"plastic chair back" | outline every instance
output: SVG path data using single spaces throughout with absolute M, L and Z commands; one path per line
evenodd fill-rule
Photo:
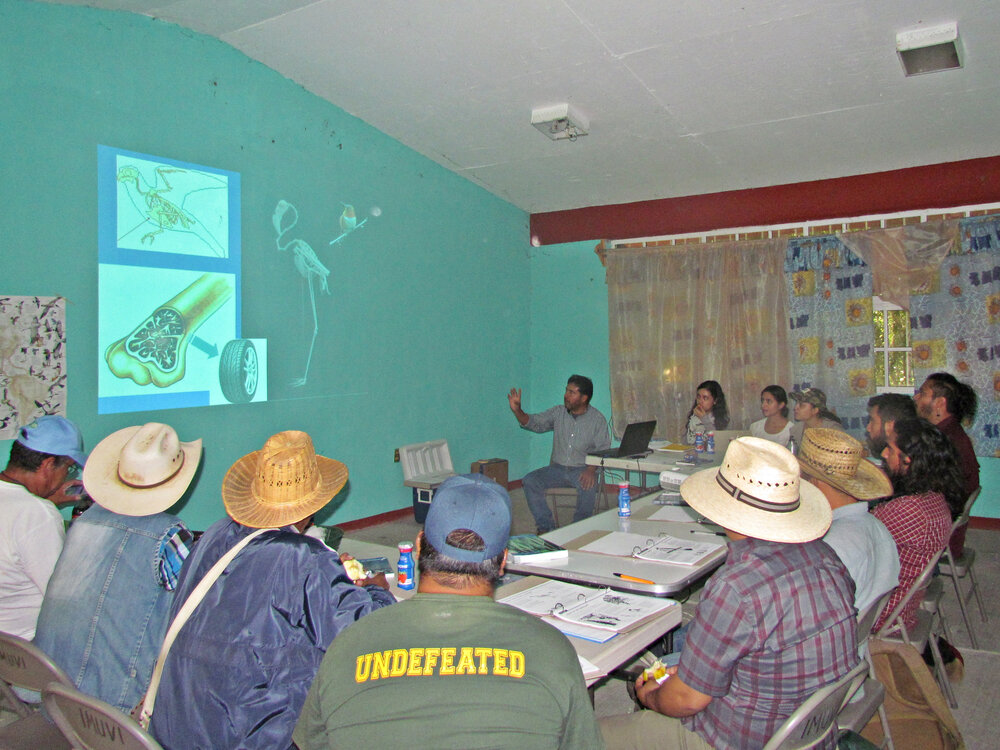
M 789 716 L 762 750 L 806 750 L 820 744 L 832 732 L 837 732 L 838 715 L 848 700 L 864 681 L 868 675 L 869 666 L 867 661 L 861 661 L 849 672 L 838 680 L 818 690 Z
M 61 732 L 76 750 L 164 750 L 161 746 L 133 720 L 114 707 L 98 699 L 82 693 L 75 688 L 53 683 L 42 691 L 44 705 Z

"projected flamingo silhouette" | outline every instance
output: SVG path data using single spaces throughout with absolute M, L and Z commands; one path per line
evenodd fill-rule
M 303 375 L 290 381 L 293 387 L 301 387 L 307 383 L 310 366 L 318 331 L 318 321 L 316 305 L 316 283 L 320 285 L 320 292 L 330 294 L 327 278 L 331 272 L 320 260 L 313 248 L 302 239 L 293 238 L 283 243 L 283 237 L 297 225 L 300 214 L 294 205 L 282 199 L 276 205 L 272 218 L 272 222 L 277 234 L 276 246 L 279 251 L 291 251 L 295 268 L 305 278 L 308 289 L 313 321 L 313 330 Z M 367 223 L 367 218 L 358 223 L 354 207 L 349 204 L 342 204 L 344 209 L 339 219 L 340 235 L 329 242 L 330 246 L 338 244 Z

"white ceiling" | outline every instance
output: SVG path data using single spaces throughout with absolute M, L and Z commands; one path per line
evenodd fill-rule
M 991 0 L 61 0 L 68 4 L 127 10 L 186 26 L 224 41 L 433 160 L 531 213 L 814 180 L 1000 154 L 1000 3 Z M 965 69 L 905 79 L 893 45 L 897 31 L 957 20 L 965 54 Z M 590 119 L 590 134 L 575 141 L 550 141 L 530 125 L 531 109 L 566 101 Z

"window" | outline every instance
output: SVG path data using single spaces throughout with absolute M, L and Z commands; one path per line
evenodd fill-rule
M 912 350 L 910 332 L 909 312 L 874 295 L 873 299 L 874 377 L 877 393 L 894 392 L 912 394 L 914 389 L 914 379 L 911 363 Z

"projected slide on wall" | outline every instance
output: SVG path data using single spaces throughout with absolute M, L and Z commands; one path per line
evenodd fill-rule
M 99 146 L 98 151 L 99 207 L 99 344 L 98 413 L 110 413 L 266 401 L 266 339 L 243 338 L 241 331 L 240 179 L 237 173 Z

